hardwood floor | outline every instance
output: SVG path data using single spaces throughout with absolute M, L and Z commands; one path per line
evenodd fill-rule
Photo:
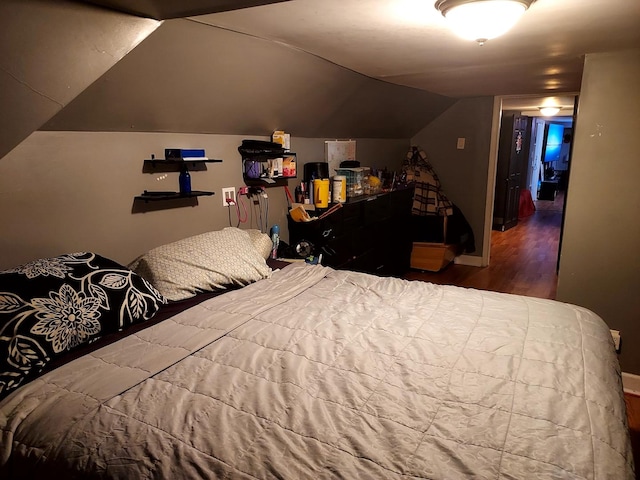
M 531 296 L 541 298 L 555 299 L 557 283 L 556 266 L 564 197 L 560 193 L 555 201 L 536 201 L 536 210 L 534 214 L 519 221 L 518 225 L 504 232 L 492 231 L 490 265 L 483 268 L 452 264 L 439 272 L 429 272 L 413 270 L 406 274 L 404 278 L 442 284 L 447 284 Z M 640 468 L 640 396 L 625 394 L 625 401 L 636 470 Z M 640 480 L 640 474 L 635 477 Z
M 428 272 L 413 270 L 405 275 L 406 279 L 427 281 L 440 284 L 449 284 L 473 288 L 532 296 L 542 298 L 555 299 L 557 283 L 556 267 L 562 214 L 563 197 L 560 193 L 555 201 L 537 201 L 535 214 L 521 219 L 516 226 L 504 232 L 492 231 L 490 265 L 483 268 L 452 264 L 439 272 Z

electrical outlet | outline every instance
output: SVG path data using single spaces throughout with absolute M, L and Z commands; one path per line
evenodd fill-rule
M 621 340 L 621 335 L 619 331 L 617 330 L 610 330 L 614 343 L 614 345 L 616 352 L 620 352 Z
M 222 189 L 222 198 L 223 206 L 235 205 L 236 201 L 236 192 L 235 187 L 227 187 Z

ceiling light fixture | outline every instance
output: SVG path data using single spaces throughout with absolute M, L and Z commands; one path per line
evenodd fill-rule
M 435 4 L 435 8 L 440 11 L 456 34 L 468 40 L 474 40 L 482 45 L 488 40 L 500 36 L 513 27 L 519 18 L 535 0 L 438 0 Z
M 561 107 L 553 106 L 542 106 L 544 107 L 539 107 L 540 113 L 544 116 L 553 116 L 557 114 L 561 109 Z

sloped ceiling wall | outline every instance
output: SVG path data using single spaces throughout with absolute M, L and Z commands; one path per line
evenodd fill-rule
M 166 21 L 140 45 L 43 126 L 42 130 L 137 131 L 268 135 L 275 129 L 285 129 L 294 136 L 315 137 L 409 138 L 452 104 L 454 99 L 411 88 L 381 82 L 346 69 L 309 54 L 283 45 L 199 23 L 188 19 L 175 19 Z
M 160 20 L 172 18 L 177 18 L 246 8 L 254 6 L 280 2 L 285 0 L 182 0 L 178 1 L 174 0 L 82 0 L 86 2 L 104 6 L 109 8 L 144 17 L 148 17 Z
M 79 2 L 31 0 L 4 0 L 0 5 L 0 99 L 3 109 L 0 131 L 0 159 L 35 130 L 204 133 L 254 135 L 268 135 L 275 129 L 285 129 L 295 136 L 315 138 L 409 138 L 453 104 L 454 99 L 424 91 L 375 80 L 285 45 L 203 24 L 191 19 L 175 19 L 159 22 Z
M 68 1 L 2 0 L 0 8 L 0 104 L 3 110 L 0 119 L 0 159 L 29 135 L 58 112 L 88 86 L 123 57 L 160 24 L 160 22 L 110 11 L 100 8 Z

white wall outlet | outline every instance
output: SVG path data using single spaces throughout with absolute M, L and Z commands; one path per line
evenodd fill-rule
M 621 340 L 621 335 L 619 331 L 617 330 L 610 330 L 614 343 L 614 345 L 616 352 L 620 352 Z
M 222 188 L 222 202 L 223 206 L 226 206 L 235 205 L 236 201 L 236 192 L 235 187 L 224 187 L 226 188 Z
M 457 140 L 457 149 L 462 150 L 465 148 L 466 140 L 467 139 L 463 137 L 459 137 Z

